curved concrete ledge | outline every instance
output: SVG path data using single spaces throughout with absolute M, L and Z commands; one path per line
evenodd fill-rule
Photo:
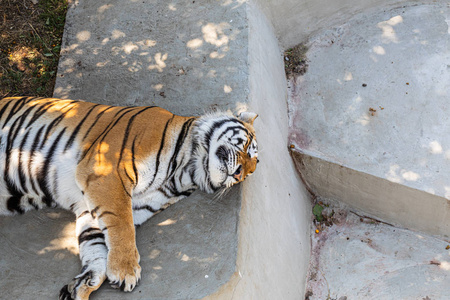
M 303 299 L 310 254 L 310 197 L 297 174 L 287 149 L 287 95 L 284 68 L 280 50 L 271 25 L 256 3 L 250 2 L 247 9 L 247 15 L 249 27 L 249 106 L 261 116 L 259 122 L 255 121 L 261 160 L 258 171 L 243 185 L 242 204 L 240 218 L 238 252 L 236 270 L 230 281 L 205 299 Z

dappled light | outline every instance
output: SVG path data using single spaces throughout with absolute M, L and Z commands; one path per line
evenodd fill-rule
M 373 48 L 373 52 L 379 55 L 385 55 L 386 53 L 385 49 L 381 46 L 374 46 Z
M 431 141 L 429 145 L 430 152 L 433 154 L 441 154 L 443 151 L 443 149 L 441 145 L 438 141 Z
M 96 153 L 95 158 L 95 163 L 93 166 L 93 170 L 96 175 L 101 176 L 105 176 L 111 173 L 113 169 L 113 166 L 111 161 L 106 158 L 106 154 L 109 152 L 109 148 L 110 148 L 109 144 L 105 142 L 101 142 L 99 146 L 97 148 L 95 152 Z
M 50 241 L 50 245 L 47 246 L 38 251 L 37 254 L 42 255 L 50 252 L 62 250 L 66 250 L 75 255 L 79 255 L 78 242 L 74 235 L 75 229 L 75 223 L 69 223 L 62 229 L 59 237 Z M 63 254 L 55 253 L 55 260 L 61 260 L 66 258 Z
M 353 74 L 349 71 L 345 71 L 345 74 L 343 79 L 345 80 L 343 81 L 352 81 L 353 79 Z
M 397 35 L 395 30 L 395 26 L 403 22 L 403 17 L 399 15 L 394 17 L 393 17 L 389 20 L 378 23 L 377 27 L 381 29 L 382 31 L 382 42 L 387 44 L 388 43 L 398 43 L 399 39 Z
M 160 53 L 156 53 L 154 57 L 154 64 L 152 64 L 148 66 L 148 70 L 155 70 L 155 69 L 159 72 L 163 72 L 163 71 L 166 66 L 165 60 L 166 61 L 168 57 L 168 53 L 163 53 L 165 54 Z
M 178 221 L 173 219 L 172 219 L 168 219 L 158 224 L 158 226 L 166 226 L 175 224 Z
M 88 41 L 91 37 L 91 33 L 89 31 L 83 30 L 85 31 L 81 31 L 76 34 L 76 39 L 77 37 L 78 42 L 81 42 L 80 43 Z
M 390 166 L 389 170 L 386 174 L 386 179 L 393 182 L 398 183 L 402 183 L 406 181 L 416 181 L 420 179 L 421 177 L 418 173 L 411 171 L 406 170 L 401 168 L 398 164 L 394 164 Z
M 440 261 L 440 265 L 439 267 L 444 270 L 446 271 L 450 271 L 450 262 L 446 261 L 442 261 L 441 263 Z
M 203 38 L 206 42 L 216 46 L 217 47 L 221 47 L 227 45 L 229 42 L 229 38 L 225 33 L 224 35 L 225 30 L 229 29 L 230 25 L 229 24 L 224 22 L 219 24 L 209 23 L 206 25 L 202 27 Z

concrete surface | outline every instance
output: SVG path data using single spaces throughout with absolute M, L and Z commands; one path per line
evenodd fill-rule
M 398 0 L 372 0 L 368 1 L 352 0 L 280 0 L 274 1 L 258 0 L 263 11 L 269 18 L 274 27 L 274 31 L 280 42 L 281 48 L 286 49 L 296 45 L 307 40 L 312 36 L 335 26 L 338 26 L 346 22 L 355 15 L 363 13 L 368 15 L 381 8 L 396 7 L 400 7 L 409 3 L 420 4 L 430 3 L 430 1 Z M 445 1 L 440 0 L 432 2 L 440 2 L 445 3 Z
M 366 299 L 389 300 L 395 299 L 410 300 L 421 300 L 426 299 L 441 300 L 448 299 L 450 290 L 448 283 L 450 279 L 450 250 L 446 249 L 450 243 L 424 234 L 394 227 L 366 217 L 360 212 L 353 212 L 347 207 L 341 205 L 333 206 L 332 202 L 330 207 L 325 209 L 325 214 L 329 215 L 334 210 L 334 224 L 330 227 L 324 227 L 319 233 L 312 236 L 312 251 L 313 255 L 308 276 L 308 283 L 306 296 L 308 300 L 340 299 Z
M 217 108 L 237 110 L 239 103 L 246 103 L 248 95 L 248 25 L 245 18 L 246 11 L 242 1 L 219 0 L 195 1 L 130 0 L 96 1 L 74 0 L 67 16 L 62 52 L 54 94 L 55 97 L 89 99 L 115 105 L 155 105 L 163 107 L 175 113 L 187 115 L 200 114 Z
M 310 250 L 309 229 L 310 199 L 298 177 L 286 147 L 288 133 L 287 94 L 281 52 L 270 22 L 253 2 L 238 0 L 172 1 L 155 0 L 99 1 L 73 0 L 68 13 L 62 51 L 54 95 L 58 97 L 84 99 L 107 104 L 132 105 L 158 105 L 184 115 L 197 114 L 216 109 L 229 109 L 233 111 L 254 110 L 261 116 L 255 122 L 261 161 L 256 172 L 238 189 L 218 200 L 201 193 L 186 199 L 154 217 L 137 229 L 138 246 L 141 256 L 142 282 L 131 294 L 114 291 L 106 285 L 92 295 L 92 299 L 197 299 L 209 295 L 208 299 L 298 299 L 303 297 Z M 47 210 L 13 218 L 0 217 L 1 252 L 0 265 L 0 298 L 13 299 L 55 299 L 60 288 L 78 274 L 81 267 L 77 257 L 73 218 L 67 212 Z
M 450 125 L 447 105 L 450 93 L 450 8 L 446 1 L 420 5 L 412 4 L 394 8 L 380 8 L 376 11 L 355 16 L 343 25 L 328 29 L 308 40 L 309 50 L 307 54 L 309 67 L 306 74 L 297 78 L 290 83 L 290 118 L 291 126 L 290 141 L 298 152 L 301 161 L 298 165 L 311 188 L 319 195 L 338 199 L 389 222 L 445 237 L 450 236 L 450 178 L 447 171 L 450 167 L 450 141 L 447 137 Z
M 233 205 L 229 202 L 240 202 L 239 188 L 235 188 L 226 199 L 214 199 L 201 193 L 197 193 L 153 217 L 137 229 L 137 244 L 141 257 L 141 265 L 145 270 L 140 283 L 132 293 L 124 293 L 111 288 L 108 284 L 104 284 L 99 291 L 92 294 L 91 299 L 193 299 L 213 292 L 216 286 L 226 282 L 234 270 L 234 264 L 236 257 L 236 229 L 238 221 L 239 205 Z M 75 229 L 74 216 L 68 211 L 47 209 L 39 212 L 31 212 L 21 216 L 0 218 L 0 252 L 3 256 L 0 260 L 0 299 L 57 299 L 60 289 L 79 273 L 81 267 L 78 255 L 78 244 L 74 233 Z

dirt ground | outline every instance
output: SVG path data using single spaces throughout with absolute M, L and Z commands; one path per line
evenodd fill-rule
M 0 98 L 18 95 L 52 96 L 55 81 L 67 8 L 68 0 L 2 0 L 0 7 Z

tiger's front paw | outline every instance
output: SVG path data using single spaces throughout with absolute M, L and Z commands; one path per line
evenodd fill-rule
M 106 277 L 104 271 L 92 269 L 88 267 L 84 267 L 81 274 L 75 277 L 69 284 L 64 286 L 60 291 L 59 300 L 85 300 L 89 299 L 89 295 L 94 291 L 98 289 L 105 279 Z
M 112 251 L 110 250 L 108 254 L 107 272 L 107 276 L 110 283 L 112 287 L 121 289 L 126 292 L 131 292 L 138 283 L 140 279 L 141 275 L 141 268 L 139 265 L 139 260 L 140 258 L 136 248 L 134 251 L 126 252 Z

